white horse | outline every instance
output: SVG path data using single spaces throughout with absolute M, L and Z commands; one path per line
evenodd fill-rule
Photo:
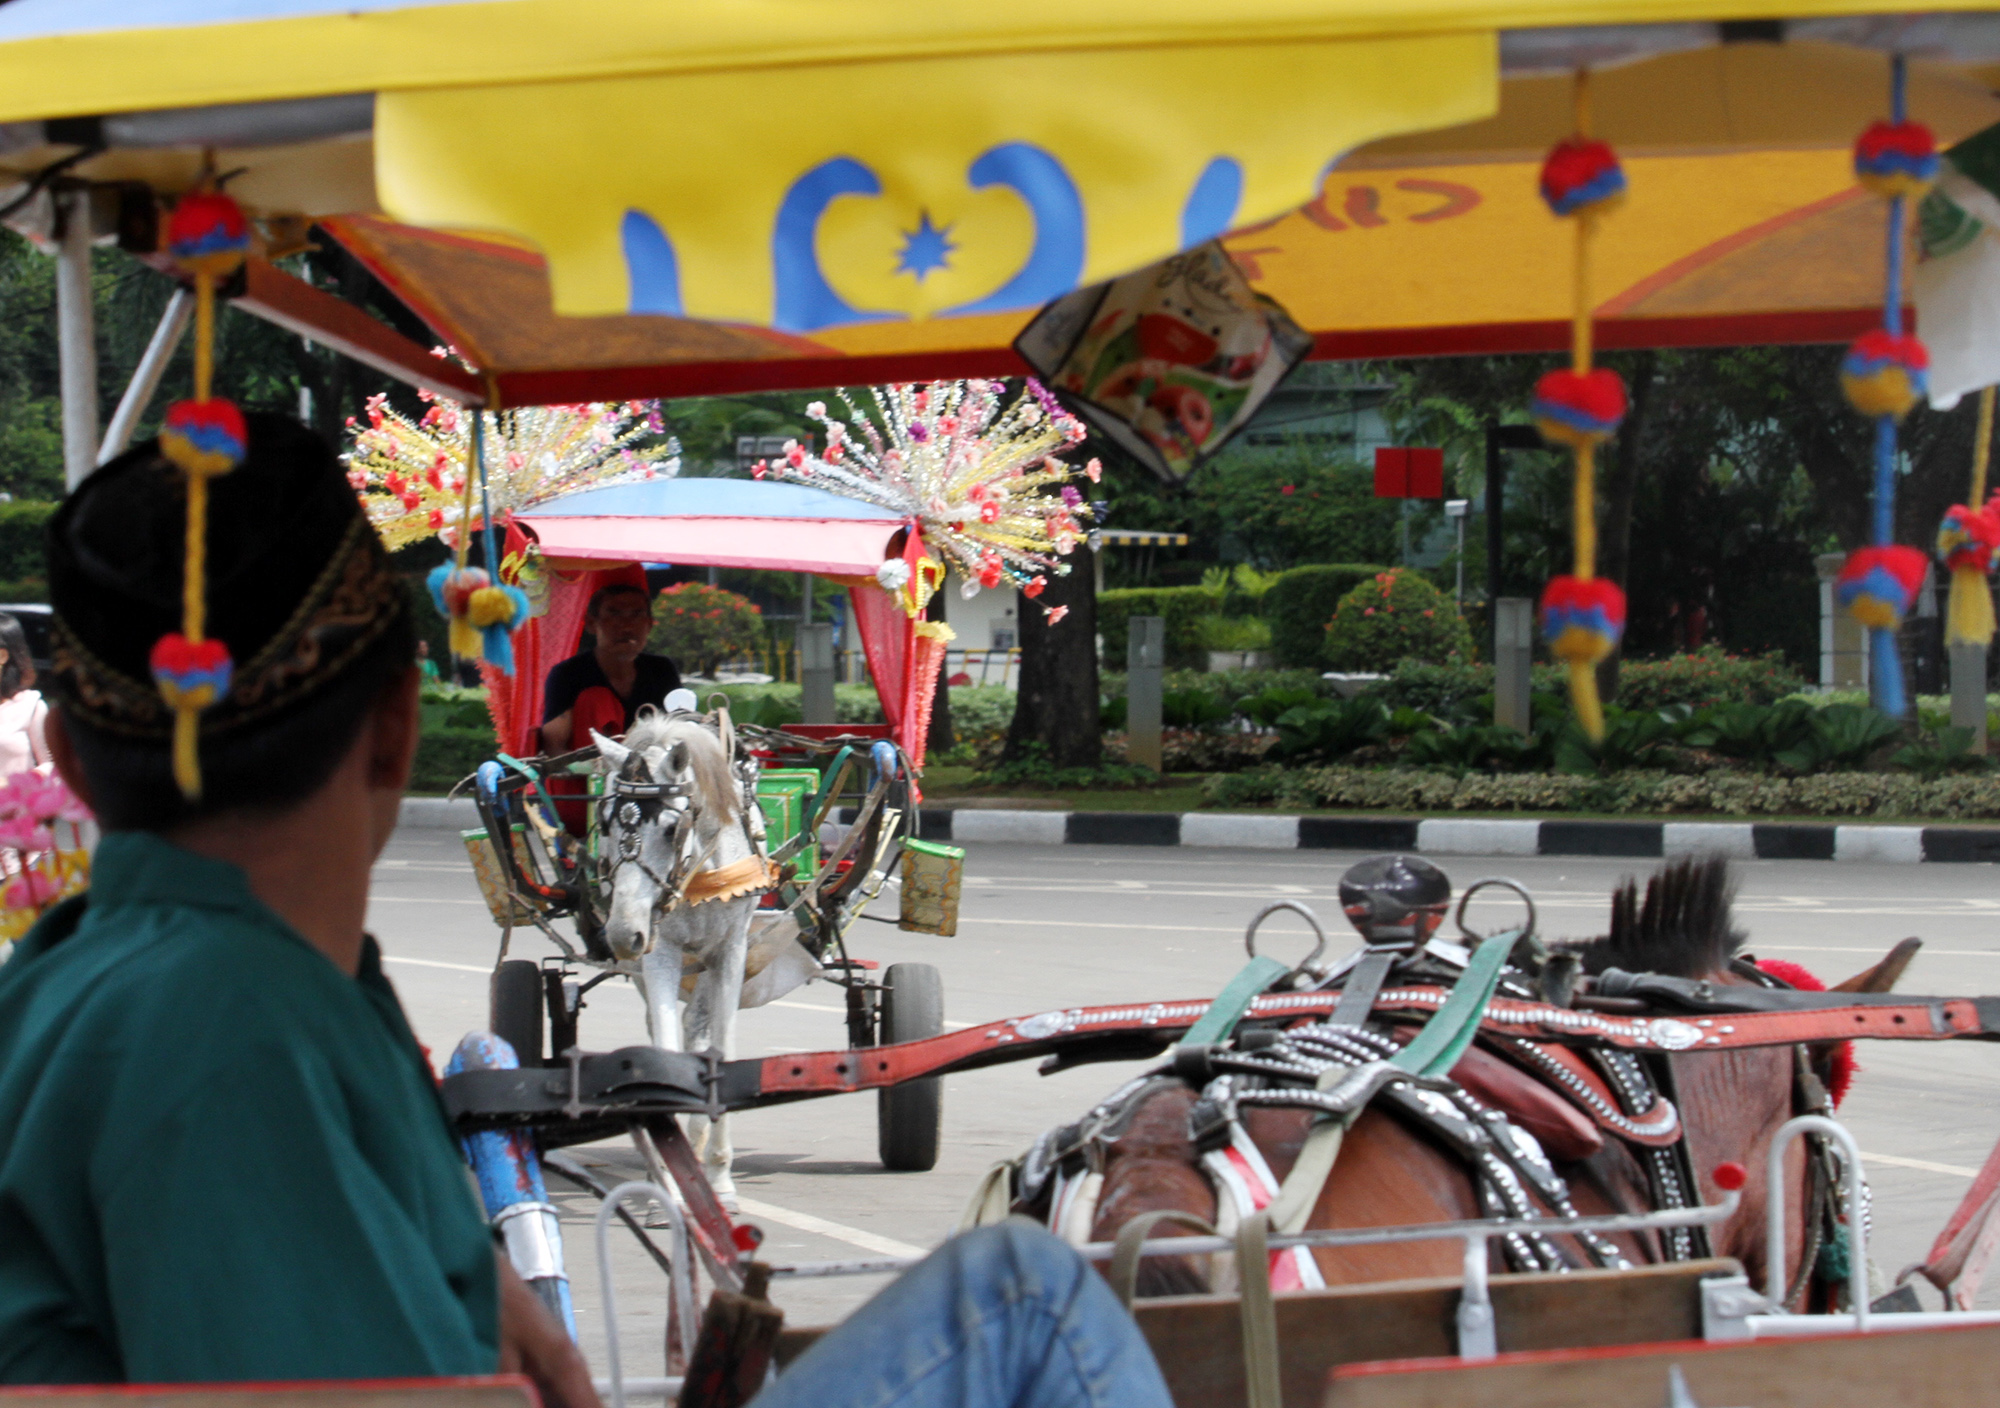
M 719 734 L 694 717 L 643 711 L 620 744 L 592 732 L 607 771 L 600 844 L 611 883 L 605 938 L 620 960 L 637 958 L 651 1041 L 662 1049 L 697 1051 L 713 1046 L 728 1060 L 736 1055 L 736 1020 L 744 982 L 750 922 L 769 880 L 762 812 L 747 799 Z M 727 1120 L 690 1116 L 688 1132 L 718 1195 L 735 1208 Z M 691 995 L 683 1005 L 684 973 L 695 968 Z

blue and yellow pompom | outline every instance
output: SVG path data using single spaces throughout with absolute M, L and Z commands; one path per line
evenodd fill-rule
M 433 569 L 427 580 L 434 602 L 449 621 L 449 647 L 454 654 L 466 659 L 482 658 L 507 675 L 513 672 L 511 633 L 527 620 L 531 609 L 526 594 L 518 587 L 494 583 L 483 569 L 472 567 L 457 569 L 448 564 Z
M 1864 334 L 1851 345 L 1841 364 L 1840 378 L 1843 391 L 1851 405 L 1863 415 L 1872 417 L 1888 416 L 1899 421 L 1928 391 L 1928 352 L 1919 338 L 1876 329 Z
M 1584 374 L 1563 368 L 1544 374 L 1536 383 L 1531 409 L 1537 428 L 1547 441 L 1578 447 L 1600 443 L 1612 437 L 1627 412 L 1627 396 L 1621 377 L 1609 368 L 1599 368 Z
M 1624 198 L 1628 186 L 1616 154 L 1608 143 L 1576 137 L 1557 143 L 1545 160 L 1540 179 L 1540 190 L 1545 201 L 1557 216 L 1568 216 L 1586 212 L 1608 210 Z
M 1871 629 L 1892 630 L 1898 627 L 1913 603 L 1928 570 L 1927 555 L 1914 548 L 1896 545 L 1862 547 L 1851 552 L 1836 579 L 1835 588 L 1836 599 L 1855 619 Z
M 1936 181 L 1940 168 L 1940 160 L 1932 130 L 1919 122 L 1878 122 L 1870 126 L 1855 143 L 1853 162 L 1857 179 L 1866 188 L 1886 198 L 1922 198 Z

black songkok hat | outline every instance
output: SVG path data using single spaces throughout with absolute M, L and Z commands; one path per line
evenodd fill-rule
M 284 416 L 250 414 L 247 456 L 234 471 L 210 480 L 207 526 L 207 635 L 224 641 L 236 665 L 228 694 L 200 715 L 200 737 L 218 740 L 281 715 L 339 679 L 408 609 L 405 591 L 332 450 L 317 435 Z M 173 737 L 175 714 L 152 681 L 149 656 L 157 640 L 181 628 L 186 547 L 187 477 L 148 440 L 96 471 L 71 494 L 49 523 L 47 555 L 54 624 L 52 693 L 70 716 L 106 733 L 167 744 Z

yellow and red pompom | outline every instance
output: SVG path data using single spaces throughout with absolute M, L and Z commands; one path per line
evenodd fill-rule
M 190 476 L 213 476 L 227 473 L 241 463 L 247 448 L 247 428 L 240 410 L 228 399 L 216 397 L 203 401 L 179 401 L 168 409 L 159 438 L 161 453 Z
M 447 564 L 432 570 L 427 580 L 435 604 L 449 622 L 449 650 L 465 659 L 481 658 L 508 674 L 514 670 L 510 634 L 527 620 L 531 608 L 525 593 L 517 587 L 495 584 L 485 570 L 471 566 L 461 570 Z
M 233 273 L 246 257 L 250 248 L 250 230 L 240 208 L 232 198 L 219 192 L 192 192 L 180 198 L 169 218 L 166 235 L 166 248 L 176 263 L 191 273 L 207 273 L 219 279 Z
M 233 675 L 233 663 L 226 645 L 214 637 L 192 642 L 180 633 L 171 633 L 159 638 L 149 656 L 150 669 L 159 692 L 169 705 L 177 710 L 200 710 L 208 707 L 227 695 Z
M 1900 420 L 1928 391 L 1928 351 L 1917 336 L 1891 333 L 1881 328 L 1864 334 L 1851 345 L 1841 364 L 1840 377 L 1843 392 L 1854 409 L 1869 417 L 1887 416 Z
M 1939 175 L 1940 161 L 1933 133 L 1926 125 L 1912 121 L 1894 123 L 1878 121 L 1870 126 L 1855 143 L 1853 161 L 1856 177 L 1865 188 L 1885 197 L 1919 198 L 1927 193 Z
M 1626 597 L 1616 583 L 1600 578 L 1585 580 L 1566 575 L 1553 578 L 1545 587 L 1540 606 L 1541 632 L 1553 655 L 1569 663 L 1593 665 L 1608 656 L 1620 638 L 1626 623 Z
M 1531 412 L 1540 432 L 1546 440 L 1578 447 L 1600 443 L 1613 435 L 1627 412 L 1627 396 L 1621 377 L 1606 367 L 1582 374 L 1566 369 L 1548 372 L 1536 382 Z
M 1898 626 L 1914 600 L 1928 569 L 1928 557 L 1918 549 L 1897 545 L 1861 547 L 1850 553 L 1835 581 L 1836 600 L 1856 619 L 1869 628 L 1888 630 Z
M 1937 554 L 1952 571 L 1969 570 L 1986 576 L 1992 572 L 1996 553 L 2000 551 L 2000 506 L 1990 502 L 1984 509 L 1974 509 L 1966 505 L 1955 505 L 1947 510 L 1939 531 L 1936 548 Z
M 1582 212 L 1607 210 L 1624 198 L 1628 185 L 1617 156 L 1608 143 L 1572 137 L 1554 146 L 1545 160 L 1540 177 L 1541 196 L 1557 216 L 1564 217 Z

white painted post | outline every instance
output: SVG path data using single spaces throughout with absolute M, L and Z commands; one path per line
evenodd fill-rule
M 1128 619 L 1127 717 L 1128 761 L 1161 772 L 1163 760 L 1162 721 L 1164 652 L 1164 618 L 1156 616 L 1133 616 Z
M 99 467 L 123 452 L 129 444 L 138 422 L 156 394 L 159 383 L 193 316 L 195 296 L 189 289 L 179 288 L 172 296 L 113 415 L 96 458 Z M 302 386 L 301 398 L 309 394 Z
M 1534 640 L 1534 603 L 1533 599 L 1503 597 L 1494 603 L 1495 641 L 1495 724 L 1527 734 L 1532 733 L 1532 681 L 1531 670 Z
M 57 302 L 60 382 L 66 490 L 74 490 L 96 466 L 98 445 L 98 384 L 90 253 L 92 236 L 88 190 L 79 189 L 60 198 L 61 231 L 57 256 Z

